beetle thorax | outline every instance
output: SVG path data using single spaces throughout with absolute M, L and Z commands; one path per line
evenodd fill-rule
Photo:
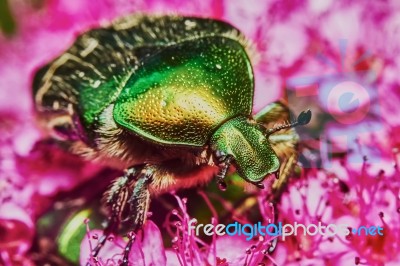
M 271 146 L 265 133 L 265 129 L 247 117 L 240 116 L 229 120 L 220 126 L 211 139 L 211 148 L 216 152 L 225 156 L 231 156 L 239 174 L 247 181 L 255 184 L 260 182 L 269 174 L 276 172 L 279 168 L 279 160 Z

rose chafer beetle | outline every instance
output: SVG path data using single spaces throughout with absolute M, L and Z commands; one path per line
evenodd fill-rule
M 116 180 L 105 195 L 105 199 L 110 208 L 109 221 L 92 255 L 96 256 L 110 234 L 116 233 L 122 221 L 130 222 L 133 233 L 138 231 L 145 221 L 151 195 L 182 188 L 187 188 L 208 182 L 215 176 L 221 188 L 225 189 L 224 179 L 230 165 L 234 166 L 241 177 L 248 182 L 262 188 L 265 177 L 273 173 L 281 175 L 272 187 L 277 193 L 296 162 L 296 146 L 298 136 L 292 127 L 307 124 L 311 118 L 310 110 L 301 113 L 295 121 L 289 122 L 288 110 L 282 103 L 272 103 L 257 115 L 252 116 L 254 84 L 252 65 L 249 57 L 251 50 L 244 36 L 230 24 L 218 20 L 191 17 L 131 15 L 118 20 L 105 27 L 93 29 L 79 36 L 72 46 L 57 58 L 36 73 L 33 83 L 34 101 L 39 118 L 53 136 L 64 141 L 72 152 L 79 154 L 89 160 L 95 160 L 117 168 L 125 170 L 125 174 Z M 122 265 L 128 265 L 128 256 L 134 237 L 132 237 L 125 252 Z

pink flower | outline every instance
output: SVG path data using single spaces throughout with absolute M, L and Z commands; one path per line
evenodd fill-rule
M 400 184 L 395 178 L 395 174 L 387 175 L 383 172 L 372 174 L 368 173 L 368 161 L 363 164 L 362 169 L 350 170 L 346 164 L 335 161 L 335 172 L 323 171 L 312 171 L 298 181 L 293 183 L 288 192 L 283 195 L 280 211 L 281 217 L 286 223 L 294 224 L 294 222 L 306 224 L 322 222 L 322 224 L 347 224 L 351 229 L 363 226 L 379 226 L 383 228 L 383 236 L 362 234 L 358 235 L 351 232 L 348 236 L 344 237 L 336 235 L 332 237 L 310 236 L 290 236 L 282 245 L 278 245 L 278 253 L 284 253 L 287 257 L 282 261 L 286 264 L 297 261 L 304 263 L 315 261 L 322 263 L 335 260 L 334 265 L 342 265 L 357 262 L 356 264 L 378 265 L 398 262 L 400 258 L 398 255 L 400 231 L 398 209 L 396 202 L 396 196 L 399 192 Z
M 175 197 L 178 202 L 179 208 L 171 212 L 171 215 L 178 219 L 173 222 L 168 220 L 174 217 L 167 218 L 165 225 L 169 234 L 173 236 L 172 243 L 173 243 L 172 250 L 167 250 L 167 265 L 219 265 L 223 266 L 232 265 L 257 265 L 266 259 L 274 262 L 273 258 L 268 255 L 266 251 L 270 246 L 273 237 L 258 237 L 249 241 L 242 235 L 230 236 L 232 235 L 217 236 L 214 231 L 211 243 L 206 243 L 197 236 L 194 229 L 189 226 L 192 224 L 196 225 L 196 218 L 194 224 L 192 219 L 187 212 L 186 198 L 182 199 L 176 196 Z M 211 222 L 215 227 L 218 223 L 217 214 L 210 202 L 208 198 L 204 193 L 200 193 L 210 209 L 213 215 Z M 271 223 L 273 215 L 266 217 L 267 213 L 271 214 L 270 206 L 267 210 L 261 210 L 265 214 L 263 223 Z M 261 208 L 265 207 L 263 203 L 260 203 Z
M 270 247 L 270 243 L 273 237 L 259 237 L 248 241 L 245 236 L 232 236 L 228 235 L 220 236 L 212 235 L 212 243 L 207 243 L 200 238 L 190 226 L 196 224 L 187 212 L 187 199 L 174 196 L 178 204 L 178 209 L 171 210 L 165 222 L 164 226 L 172 238 L 172 248 L 165 248 L 162 239 L 160 230 L 150 219 L 146 222 L 142 232 L 137 236 L 129 255 L 129 260 L 132 265 L 217 265 L 225 266 L 232 265 L 256 265 L 267 260 L 274 262 L 274 259 L 265 251 Z M 126 243 L 122 238 L 118 237 L 117 238 L 111 237 L 99 254 L 95 259 L 90 257 L 91 252 L 102 232 L 98 230 L 89 231 L 81 246 L 81 265 L 85 265 L 89 261 L 94 265 L 118 265 L 122 259 L 123 253 Z M 210 222 L 214 225 L 218 224 L 217 215 L 205 193 L 200 193 L 212 211 L 213 217 Z M 264 204 L 260 204 L 267 209 L 262 210 L 264 217 L 269 217 L 262 223 L 271 223 L 271 217 L 267 216 L 271 211 L 271 206 L 263 200 Z
M 291 182 L 278 207 L 279 221 L 286 223 L 343 223 L 353 227 L 378 225 L 384 228 L 384 237 L 351 235 L 347 237 L 291 236 L 285 241 L 279 241 L 277 251 L 271 255 L 263 253 L 273 239 L 265 238 L 247 241 L 242 237 L 213 237 L 210 242 L 188 234 L 189 211 L 184 200 L 176 197 L 180 207 L 164 220 L 173 243 L 173 248 L 165 248 L 163 242 L 165 235 L 153 222 L 148 221 L 134 245 L 130 257 L 140 265 L 195 265 L 210 264 L 225 265 L 271 263 L 290 265 L 310 263 L 331 265 L 356 264 L 381 265 L 398 264 L 400 260 L 399 197 L 400 191 L 398 163 L 400 159 L 399 118 L 400 85 L 399 4 L 395 1 L 295 1 L 231 1 L 217 0 L 195 1 L 160 0 L 142 1 L 81 1 L 51 0 L 47 1 L 8 1 L 17 24 L 16 32 L 10 37 L 0 35 L 0 179 L 0 265 L 33 265 L 29 251 L 36 233 L 35 223 L 53 204 L 53 200 L 62 192 L 70 193 L 76 187 L 97 175 L 102 168 L 70 155 L 48 142 L 34 121 L 31 90 L 32 74 L 42 65 L 55 57 L 71 45 L 79 33 L 122 15 L 134 12 L 171 13 L 209 17 L 226 20 L 240 29 L 254 44 L 259 56 L 254 62 L 256 88 L 254 102 L 255 113 L 273 100 L 286 97 L 290 106 L 297 113 L 303 109 L 312 108 L 313 116 L 308 132 L 301 132 L 303 152 L 301 158 L 303 170 L 299 177 Z M 100 254 L 101 263 L 107 265 L 118 264 L 127 239 L 115 235 Z M 268 191 L 249 196 L 257 205 L 264 223 L 271 223 L 271 206 L 265 201 Z M 92 230 L 82 243 L 80 257 L 83 264 L 90 258 L 90 252 L 102 231 Z M 218 214 L 213 214 L 212 224 L 218 222 Z M 230 208 L 233 217 L 237 210 Z
M 1 234 L 0 241 L 0 258 L 3 262 L 5 266 L 17 265 L 34 265 L 23 255 L 29 250 L 34 234 L 34 225 L 32 219 L 26 211 L 19 206 L 13 203 L 7 203 L 0 205 L 0 230 Z
M 135 266 L 158 265 L 166 265 L 166 257 L 160 230 L 158 228 L 151 220 L 148 220 L 143 228 L 142 235 L 138 235 L 132 247 L 129 258 L 131 265 Z M 103 248 L 101 250 L 97 258 L 91 258 L 91 252 L 97 243 L 99 237 L 103 232 L 99 230 L 88 231 L 86 237 L 82 240 L 81 248 L 80 261 L 81 265 L 86 265 L 86 263 L 90 261 L 90 265 L 118 265 L 122 260 L 124 249 L 127 243 L 125 240 L 120 237 L 110 237 Z

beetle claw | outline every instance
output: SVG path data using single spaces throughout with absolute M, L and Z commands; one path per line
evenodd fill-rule
M 275 250 L 277 246 L 278 238 L 274 238 L 276 239 L 271 240 L 270 245 L 266 251 L 268 254 L 272 254 Z
M 265 187 L 263 183 L 257 183 L 256 186 L 260 189 L 264 189 Z
M 278 180 L 280 176 L 280 170 L 279 170 L 275 172 L 275 178 Z
M 225 181 L 224 180 L 232 160 L 232 157 L 230 156 L 225 156 L 225 157 L 222 161 L 219 166 L 220 168 L 219 172 L 216 177 L 217 179 L 218 188 L 222 191 L 224 191 L 227 189 L 227 185 Z
M 227 187 L 227 185 L 225 181 L 223 180 L 218 180 L 218 188 L 222 191 L 226 191 Z

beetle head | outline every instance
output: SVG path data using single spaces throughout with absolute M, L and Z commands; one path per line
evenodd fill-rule
M 240 176 L 244 178 L 247 181 L 256 185 L 261 183 L 267 175 L 278 171 L 280 165 L 278 157 L 272 148 L 265 133 L 265 128 L 258 124 L 256 122 L 245 117 L 236 117 L 224 123 L 214 134 L 211 139 L 211 147 L 215 152 L 216 156 L 224 160 L 224 158 L 231 158 L 232 163 L 234 164 Z
M 231 162 L 235 165 L 240 176 L 242 176 L 245 180 L 262 188 L 262 182 L 267 175 L 279 171 L 280 162 L 268 139 L 271 134 L 283 129 L 308 124 L 311 118 L 311 110 L 301 112 L 294 122 L 277 126 L 273 128 L 267 129 L 253 120 L 243 117 L 237 117 L 227 121 L 215 132 L 211 139 L 211 148 L 215 151 L 215 155 L 221 164 L 221 170 L 218 175 L 219 183 L 224 184 L 223 179 Z

